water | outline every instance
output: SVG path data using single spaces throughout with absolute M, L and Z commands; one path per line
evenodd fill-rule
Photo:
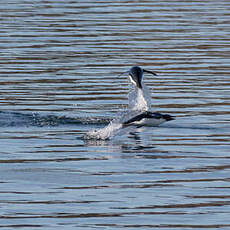
M 0 30 L 1 65 L 0 76 L 0 123 L 1 127 L 0 142 L 0 228 L 5 229 L 179 229 L 229 229 L 230 182 L 229 139 L 229 91 L 230 87 L 229 74 L 229 32 L 230 2 L 225 0 L 215 1 L 90 1 L 62 1 L 56 0 L 46 1 L 8 0 L 1 5 Z M 146 69 L 156 72 L 158 76 L 144 75 L 144 81 L 152 95 L 152 110 L 176 116 L 176 120 L 164 124 L 158 127 L 144 127 L 123 133 L 108 141 L 100 140 L 83 140 L 82 136 L 90 130 L 103 128 L 111 120 L 128 108 L 128 96 L 129 88 L 127 76 L 118 76 L 134 65 L 138 65 Z

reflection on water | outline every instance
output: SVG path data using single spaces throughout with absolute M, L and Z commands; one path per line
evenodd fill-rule
M 16 1 L 7 0 L 1 5 L 0 30 L 1 65 L 0 76 L 0 144 L 0 204 L 1 208 L 0 227 L 10 229 L 25 228 L 36 229 L 105 229 L 149 229 L 229 229 L 229 207 L 230 203 L 229 186 L 229 126 L 229 38 L 228 27 L 230 3 L 225 0 L 215 1 L 118 1 L 60 1 L 56 0 Z M 85 140 L 81 138 L 89 129 L 102 127 L 118 114 L 128 108 L 128 80 L 119 74 L 126 71 L 133 65 L 138 65 L 158 73 L 157 77 L 147 75 L 143 78 L 152 95 L 152 110 L 175 115 L 178 119 L 158 127 L 144 127 L 132 130 L 109 141 Z

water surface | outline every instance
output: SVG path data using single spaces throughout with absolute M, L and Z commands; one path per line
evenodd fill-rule
M 0 228 L 7 229 L 181 229 L 229 229 L 230 181 L 229 172 L 230 168 L 229 153 L 230 146 L 229 91 L 230 87 L 229 72 L 229 34 L 230 2 L 225 0 L 215 1 L 125 1 L 75 1 L 9 0 L 1 5 L 0 29 L 1 67 L 0 74 L 0 141 L 1 145 L 0 156 Z M 80 137 L 91 129 L 102 128 L 119 113 L 128 108 L 129 83 L 125 76 L 119 74 L 126 71 L 135 64 L 156 72 L 158 76 L 145 75 L 144 80 L 152 94 L 152 110 L 175 115 L 177 119 L 157 127 L 145 127 L 115 137 L 108 141 L 84 140 Z

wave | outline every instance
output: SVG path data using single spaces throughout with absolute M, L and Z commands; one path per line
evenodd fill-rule
M 30 113 L 16 112 L 0 111 L 0 127 L 26 127 L 33 126 L 40 127 L 49 126 L 70 125 L 105 125 L 109 123 L 112 119 L 113 118 L 93 117 L 73 117 L 75 118 L 65 116 L 49 115 L 42 115 L 38 113 Z

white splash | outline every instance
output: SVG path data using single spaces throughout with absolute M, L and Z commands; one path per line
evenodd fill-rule
M 131 90 L 128 96 L 129 100 L 129 108 L 132 110 L 144 111 L 148 111 L 151 107 L 151 96 L 147 87 L 143 85 L 143 90 L 135 87 L 133 90 Z
M 120 136 L 133 128 L 131 127 L 123 127 L 124 120 L 125 121 L 126 121 L 139 114 L 139 111 L 135 110 L 131 110 L 133 111 L 126 111 L 117 115 L 117 118 L 116 118 L 109 123 L 108 125 L 103 128 L 95 130 L 91 130 L 83 136 L 83 139 L 88 140 L 92 139 L 99 140 L 107 140 L 111 138 L 112 137 L 120 135 Z
M 96 130 L 92 130 L 85 134 L 83 138 L 87 140 L 91 139 L 104 140 L 108 139 L 115 135 L 116 135 L 116 131 L 117 131 L 122 128 L 122 124 L 111 121 L 106 127 Z
M 129 93 L 129 110 L 117 115 L 117 118 L 116 118 L 110 122 L 107 126 L 101 129 L 96 130 L 92 130 L 85 134 L 83 138 L 86 140 L 94 139 L 97 140 L 105 140 L 109 139 L 114 136 L 119 135 L 121 135 L 131 128 L 127 128 L 129 127 L 124 128 L 122 124 L 126 121 L 139 114 L 144 111 L 148 111 L 151 107 L 151 96 L 149 90 L 144 84 L 142 85 L 143 89 L 140 89 L 136 87 Z

